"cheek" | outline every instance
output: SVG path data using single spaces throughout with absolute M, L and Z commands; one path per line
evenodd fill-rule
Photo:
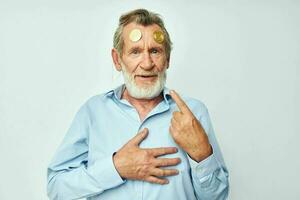
M 164 71 L 166 67 L 167 69 L 167 61 L 165 59 L 162 59 L 155 61 L 155 65 L 157 66 L 158 71 L 162 72 L 163 71 Z
M 127 71 L 131 73 L 135 71 L 137 67 L 139 62 L 138 61 L 134 59 L 135 60 L 131 59 L 126 59 L 125 61 L 125 58 L 123 63 L 125 64 Z

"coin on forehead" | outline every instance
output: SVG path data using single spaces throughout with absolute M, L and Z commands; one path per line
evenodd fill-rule
M 140 40 L 142 35 L 141 31 L 138 29 L 134 29 L 130 32 L 129 36 L 130 40 L 134 42 L 136 42 Z
M 158 30 L 153 32 L 153 37 L 156 42 L 160 44 L 162 44 L 164 41 L 164 35 L 162 31 Z

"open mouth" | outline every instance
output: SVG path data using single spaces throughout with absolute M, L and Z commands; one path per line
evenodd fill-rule
M 157 76 L 158 75 L 135 75 L 135 77 L 137 80 L 144 81 L 151 81 L 151 82 L 155 80 L 156 80 Z
M 136 77 L 147 78 L 157 77 L 157 75 L 136 75 Z
M 152 77 L 156 77 L 156 75 L 137 75 L 137 76 L 145 78 Z

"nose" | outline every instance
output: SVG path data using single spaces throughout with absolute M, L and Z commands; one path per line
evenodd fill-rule
M 145 70 L 151 70 L 154 66 L 153 60 L 152 59 L 149 53 L 150 52 L 145 52 L 143 57 L 143 61 L 141 63 L 141 68 L 143 68 Z

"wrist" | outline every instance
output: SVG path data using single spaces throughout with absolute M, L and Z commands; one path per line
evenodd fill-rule
M 194 151 L 188 155 L 195 161 L 198 162 L 200 162 L 205 159 L 211 155 L 212 155 L 213 151 L 212 147 L 209 143 L 208 145 L 204 150 L 202 147 L 201 151 L 199 148 L 197 151 Z
M 114 165 L 116 170 L 124 182 L 125 178 L 123 178 L 121 174 L 119 169 L 119 165 L 117 157 L 116 153 L 117 155 L 117 152 L 114 152 L 112 156 L 113 162 Z

